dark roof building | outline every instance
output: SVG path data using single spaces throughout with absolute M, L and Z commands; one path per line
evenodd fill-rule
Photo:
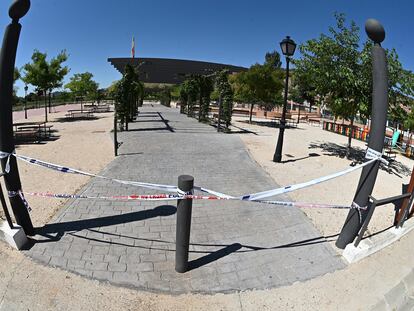
M 226 68 L 232 73 L 240 72 L 247 70 L 247 68 L 231 65 L 199 61 L 175 59 L 155 58 L 109 58 L 108 61 L 122 74 L 127 63 L 139 68 L 139 74 L 141 82 L 150 83 L 181 84 L 185 80 L 187 76 L 192 74 L 207 75 L 222 69 Z

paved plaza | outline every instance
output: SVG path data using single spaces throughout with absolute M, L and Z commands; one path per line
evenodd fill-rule
M 174 271 L 176 206 L 176 201 L 160 202 L 110 201 L 98 200 L 71 200 L 51 223 L 38 229 L 37 242 L 26 253 L 37 261 L 71 271 L 87 277 L 152 291 L 177 293 L 188 292 L 227 292 L 250 289 L 262 289 L 276 287 L 313 278 L 346 267 L 341 259 L 301 211 L 295 208 L 234 201 L 194 201 L 191 234 L 190 257 L 190 271 L 181 275 Z M 101 174 L 110 177 L 129 180 L 176 185 L 178 176 L 184 174 L 194 175 L 196 185 L 233 195 L 240 195 L 278 187 L 251 158 L 237 135 L 217 133 L 215 128 L 179 114 L 178 110 L 155 104 L 144 104 L 135 123 L 130 124 L 128 132 L 119 133 L 119 141 L 123 142 L 118 156 Z M 123 185 L 107 180 L 93 178 L 79 193 L 92 196 L 102 196 L 157 193 L 156 191 Z M 279 197 L 285 201 L 289 197 Z

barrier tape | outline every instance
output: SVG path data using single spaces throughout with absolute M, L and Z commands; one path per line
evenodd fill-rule
M 204 196 L 188 194 L 183 195 L 171 194 L 138 195 L 112 196 L 89 196 L 83 195 L 61 194 L 57 194 L 46 192 L 47 193 L 39 192 L 25 192 L 24 194 L 32 196 L 61 199 L 91 199 L 114 200 L 131 201 L 129 200 L 144 201 L 166 201 L 182 199 L 203 200 L 234 200 L 241 201 L 236 198 L 231 199 L 218 197 L 219 196 Z M 352 206 L 321 204 L 298 202 L 280 201 L 274 201 L 258 200 L 252 202 L 275 205 L 285 206 L 289 207 L 310 208 L 324 208 L 345 209 L 356 208 Z
M 365 156 L 365 158 L 370 160 L 371 159 L 377 159 L 386 165 L 389 165 L 389 163 L 386 159 L 382 158 L 382 152 L 377 151 L 371 148 L 367 148 Z
M 8 194 L 9 198 L 15 197 L 18 196 L 20 197 L 23 203 L 28 211 L 31 212 L 32 210 L 29 204 L 26 199 L 25 200 L 24 193 L 20 190 L 18 191 L 8 191 Z
M 84 175 L 85 176 L 94 177 L 113 181 L 118 183 L 146 188 L 170 192 L 177 192 L 178 188 L 176 186 L 157 184 L 148 183 L 132 181 L 116 179 L 103 176 L 86 172 L 79 170 L 67 167 L 62 166 L 44 161 L 38 159 L 27 157 L 26 156 L 13 154 L 16 158 L 28 163 L 31 164 L 50 169 L 64 173 Z
M 5 173 L 9 173 L 10 171 L 10 156 L 13 154 L 15 154 L 15 151 L 14 151 L 11 153 L 4 152 L 0 151 L 0 159 L 8 158 L 7 159 L 7 161 L 5 167 Z
M 335 173 L 322 177 L 311 180 L 307 182 L 291 185 L 270 190 L 256 193 L 252 194 L 247 194 L 243 196 L 239 197 L 243 200 L 253 201 L 290 192 L 300 189 L 308 187 L 314 185 L 336 178 L 350 173 L 361 168 L 370 164 L 378 160 L 377 158 L 370 160 L 366 162 L 355 166 L 339 172 Z
M 215 191 L 201 187 L 195 186 L 194 189 L 203 192 L 211 194 L 217 199 L 239 200 L 246 201 L 252 201 L 271 204 L 286 205 L 285 201 L 264 201 L 263 199 L 275 196 L 311 186 L 339 177 L 345 175 L 362 168 L 378 160 L 382 161 L 382 159 L 372 152 L 368 154 L 373 158 L 366 162 L 332 174 L 301 183 L 282 187 L 260 192 L 235 197 Z M 179 198 L 189 197 L 188 195 L 179 190 L 177 186 L 148 183 L 124 180 L 116 179 L 90 173 L 86 172 L 80 170 L 59 165 L 21 155 L 16 155 L 14 152 L 10 153 L 0 152 L 0 158 L 10 157 L 12 155 L 19 159 L 28 163 L 64 173 L 77 174 L 109 180 L 123 184 L 164 191 L 177 193 L 177 195 L 171 197 L 171 200 L 181 199 Z M 356 207 L 352 204 L 351 207 L 347 206 L 342 206 L 339 208 L 351 208 L 364 209 L 361 207 Z M 168 197 L 162 197 L 158 198 L 154 197 L 153 200 L 160 199 L 164 200 Z M 313 206 L 311 203 L 306 206 Z M 295 206 L 298 206 L 297 201 Z

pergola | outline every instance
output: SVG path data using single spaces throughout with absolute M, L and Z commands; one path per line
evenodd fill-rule
M 155 58 L 109 58 L 108 61 L 122 74 L 126 65 L 130 64 L 139 69 L 139 75 L 140 81 L 147 83 L 181 84 L 189 75 L 194 74 L 205 75 L 213 73 L 222 69 L 228 69 L 230 73 L 235 73 L 247 70 L 247 68 L 243 67 L 209 62 L 177 59 Z

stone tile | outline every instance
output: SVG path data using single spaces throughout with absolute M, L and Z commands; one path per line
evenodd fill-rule
M 93 261 L 86 261 L 84 266 L 85 270 L 100 271 L 104 271 L 108 270 L 108 266 L 109 264 L 105 262 Z
M 127 271 L 136 272 L 143 272 L 154 271 L 154 267 L 153 263 L 145 262 L 147 263 L 135 263 L 137 264 L 131 263 L 127 264 Z
M 117 283 L 129 285 L 135 285 L 137 284 L 139 280 L 138 275 L 137 273 L 125 272 L 113 272 L 113 281 Z
M 127 265 L 123 263 L 113 262 L 109 262 L 108 266 L 108 270 L 110 271 L 117 272 L 122 272 L 126 271 Z
M 37 260 L 62 267 L 80 274 L 125 285 L 142 286 L 156 291 L 180 293 L 192 291 L 213 292 L 275 287 L 321 275 L 345 267 L 329 245 L 319 244 L 297 247 L 279 247 L 284 245 L 308 239 L 320 235 L 299 209 L 280 207 L 271 208 L 252 202 L 222 201 L 193 201 L 190 259 L 195 266 L 193 270 L 182 274 L 175 272 L 175 258 L 176 202 L 156 202 L 152 201 L 130 202 L 96 200 L 92 201 L 73 200 L 68 203 L 69 208 L 57 218 L 60 223 L 104 217 L 102 225 L 74 232 L 67 232 L 59 241 L 48 243 L 39 243 L 26 253 Z M 239 137 L 217 133 L 214 128 L 181 114 L 176 110 L 157 105 L 140 107 L 141 113 L 153 112 L 145 118 L 156 122 L 135 122 L 130 124 L 132 131 L 119 133 L 119 139 L 124 142 L 122 148 L 124 153 L 132 153 L 127 157 L 118 157 L 106 167 L 103 174 L 123 179 L 177 185 L 177 175 L 192 174 L 197 185 L 234 195 L 261 191 L 278 187 L 257 164 L 251 159 Z M 130 193 L 143 193 L 152 194 L 159 191 L 118 184 L 112 181 L 94 178 L 81 191 L 91 195 L 126 195 Z M 158 111 L 175 131 L 171 132 L 162 128 L 149 131 L 133 131 L 133 129 L 151 128 L 163 126 Z M 390 292 L 387 299 L 402 302 Z M 412 278 L 406 278 L 403 285 L 408 287 Z M 112 225 L 104 222 L 115 219 L 119 221 Z M 234 246 L 236 242 L 245 246 L 240 249 Z M 145 150 L 143 154 L 133 155 L 139 150 Z M 329 264 L 312 264 L 311 261 L 320 262 Z M 168 149 L 168 157 L 163 151 Z M 281 195 L 281 200 L 289 198 Z

